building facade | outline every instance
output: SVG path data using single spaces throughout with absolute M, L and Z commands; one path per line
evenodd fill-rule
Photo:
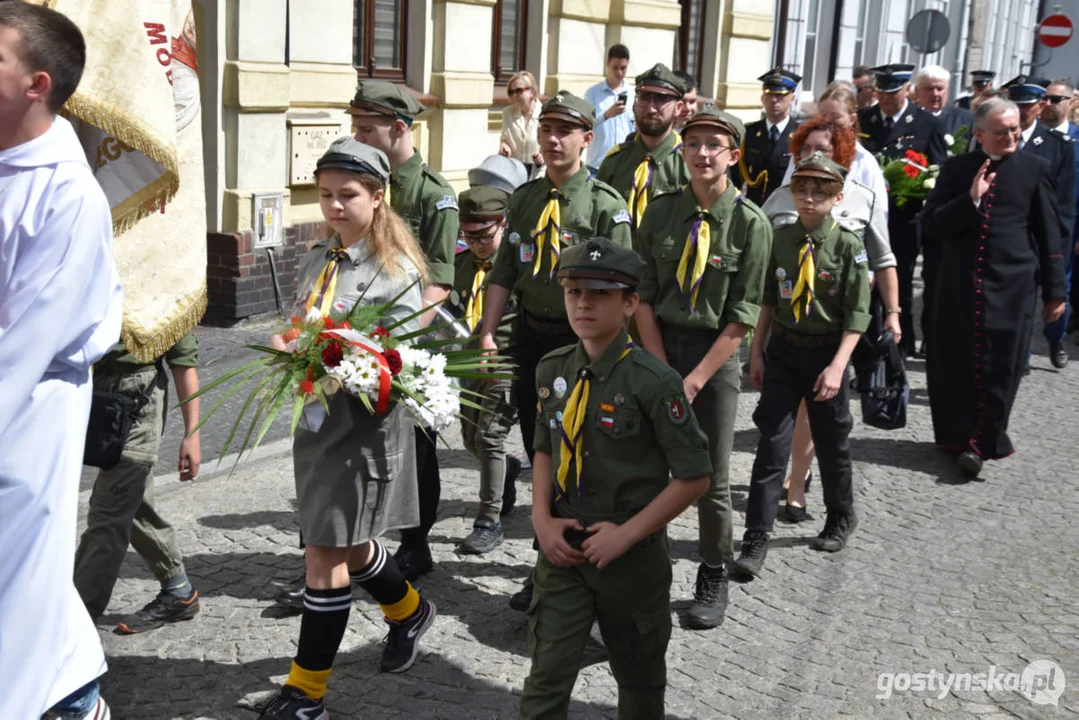
M 1034 0 L 779 0 L 776 11 L 777 25 L 786 20 L 773 48 L 777 61 L 804 76 L 803 92 L 807 99 L 817 96 L 833 79 L 851 78 L 854 66 L 874 66 L 905 61 L 919 66 L 931 64 L 941 65 L 952 72 L 953 78 L 950 88 L 954 98 L 969 86 L 969 71 L 979 69 L 996 70 L 1000 83 L 1030 69 L 1039 4 Z M 913 51 L 906 38 L 906 25 L 917 12 L 928 9 L 940 11 L 947 18 L 950 28 L 949 40 L 939 51 L 926 55 Z
M 376 77 L 404 84 L 430 109 L 413 124 L 414 142 L 428 164 L 459 189 L 467 186 L 467 171 L 497 149 L 507 80 L 518 69 L 532 72 L 546 95 L 563 88 L 579 93 L 603 78 L 606 48 L 621 41 L 631 49 L 630 76 L 660 61 L 696 75 L 702 92 L 750 119 L 759 116 L 760 87 L 755 78 L 771 66 L 772 0 L 310 0 L 197 0 L 208 208 L 210 321 L 225 322 L 271 310 L 291 297 L 296 255 L 317 235 L 321 217 L 312 174 L 314 163 L 332 139 L 350 131 L 345 109 L 359 77 Z

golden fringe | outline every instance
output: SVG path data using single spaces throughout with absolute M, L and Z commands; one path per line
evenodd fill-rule
M 152 138 L 142 127 L 142 123 L 124 111 L 81 93 L 77 92 L 64 106 L 64 110 L 81 121 L 93 126 L 116 138 L 120 142 L 140 152 L 164 168 L 166 172 L 162 177 L 113 209 L 113 233 L 118 235 L 129 230 L 140 220 L 158 211 L 160 205 L 169 202 L 179 189 L 179 162 L 175 148 L 167 148 Z
M 204 279 L 198 291 L 186 298 L 186 307 L 179 306 L 171 320 L 151 337 L 146 337 L 140 334 L 140 329 L 133 327 L 126 311 L 120 339 L 132 355 L 141 362 L 150 363 L 167 352 L 199 323 L 206 311 L 208 302 L 206 283 Z
M 745 145 L 743 140 L 740 146 L 740 156 L 738 164 L 738 169 L 744 183 L 751 188 L 756 188 L 764 184 L 765 190 L 767 187 L 768 173 L 767 169 L 762 170 L 754 179 L 749 179 L 749 172 L 745 160 Z

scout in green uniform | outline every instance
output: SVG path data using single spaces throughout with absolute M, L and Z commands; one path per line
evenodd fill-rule
M 391 173 L 387 193 L 389 204 L 405 221 L 418 241 L 427 259 L 431 279 L 422 292 L 425 306 L 437 305 L 447 298 L 454 282 L 454 257 L 459 230 L 458 208 L 455 191 L 441 176 L 425 164 L 421 155 L 412 145 L 410 128 L 415 117 L 427 109 L 399 85 L 385 81 L 365 80 L 359 83 L 349 109 L 355 138 L 384 152 L 390 160 Z M 437 433 L 416 427 L 417 460 L 420 494 L 420 526 L 402 532 L 402 543 L 395 556 L 402 571 L 411 581 L 432 569 L 432 562 L 427 536 L 436 519 L 440 492 L 440 476 L 436 450 Z M 433 318 L 433 310 L 423 315 L 423 325 L 429 324 Z
M 94 366 L 94 391 L 122 393 L 141 403 L 117 466 L 98 472 L 89 501 L 87 527 L 80 539 L 75 558 L 74 583 L 89 613 L 95 621 L 105 612 L 130 544 L 162 587 L 157 597 L 138 612 L 124 617 L 116 630 L 128 634 L 149 631 L 168 623 L 191 619 L 199 612 L 198 594 L 189 582 L 173 526 L 155 510 L 154 477 L 166 413 L 168 380 L 163 368 L 170 367 L 181 403 L 198 390 L 198 338 L 190 332 L 154 363 L 140 362 L 120 342 Z M 191 480 L 198 475 L 201 455 L 198 431 L 199 408 L 197 399 L 182 406 L 185 434 L 180 449 L 180 480 Z
M 481 381 L 470 385 L 469 390 L 482 394 L 482 399 L 473 395 L 469 398 L 483 407 L 483 411 L 465 405 L 461 407 L 461 428 L 465 447 L 480 463 L 480 507 L 472 532 L 459 546 L 459 551 L 468 554 L 482 554 L 494 549 L 504 541 L 500 518 L 512 511 L 516 501 L 516 480 L 521 468 L 520 460 L 505 453 L 505 439 L 516 422 L 517 410 L 512 393 L 512 382 L 507 379 L 491 382 Z M 451 301 L 470 329 L 475 332 L 482 321 L 485 289 L 493 258 L 501 244 L 509 198 L 508 194 L 492 187 L 480 186 L 462 192 L 459 198 L 462 236 L 469 249 L 456 255 L 455 289 L 451 294 Z M 512 303 L 508 303 L 495 339 L 500 355 L 512 354 Z
M 693 179 L 683 189 L 655 197 L 638 232 L 638 240 L 647 268 L 641 288 L 641 306 L 636 319 L 642 345 L 681 374 L 687 395 L 709 440 L 713 470 L 709 489 L 698 503 L 700 566 L 698 570 L 693 602 L 686 615 L 687 626 L 700 629 L 714 627 L 723 622 L 728 598 L 727 564 L 733 560 L 733 524 L 729 486 L 729 471 L 741 378 L 738 348 L 747 332 L 756 323 L 765 287 L 772 240 L 772 226 L 760 209 L 742 196 L 728 180 L 728 169 L 738 162 L 738 149 L 743 129 L 741 121 L 710 103 L 702 108 L 685 124 L 683 153 Z
M 561 252 L 590 238 L 603 235 L 628 248 L 632 246 L 630 216 L 624 201 L 612 187 L 590 177 L 581 155 L 592 139 L 595 110 L 591 104 L 567 91 L 560 91 L 541 108 L 538 137 L 547 171 L 546 175 L 521 186 L 511 197 L 506 239 L 496 256 L 495 265 L 488 279 L 480 346 L 491 351 L 498 349 L 494 337 L 511 292 L 519 297 L 519 313 L 514 357 L 517 367 L 517 379 L 514 386 L 524 447 L 531 460 L 534 431 L 535 369 L 541 358 L 550 351 L 577 341 L 566 317 L 561 288 L 555 279 Z M 528 588 L 511 603 L 523 610 L 528 597 Z
M 572 690 L 593 622 L 598 621 L 618 690 L 618 717 L 623 720 L 664 718 L 665 654 L 671 631 L 670 599 L 671 571 L 664 528 L 707 488 L 711 468 L 707 442 L 685 397 L 680 376 L 650 353 L 632 345 L 624 326 L 640 302 L 636 290 L 645 266 L 637 254 L 601 237 L 565 251 L 558 276 L 565 288 L 565 308 L 579 342 L 546 355 L 536 371 L 538 401 L 533 480 L 533 524 L 541 549 L 535 570 L 535 595 L 529 611 L 528 645 L 532 666 L 523 690 L 519 718 L 566 718 Z
M 632 137 L 612 148 L 599 168 L 596 178 L 613 186 L 627 201 L 634 227 L 639 227 L 648 204 L 655 195 L 678 189 L 690 179 L 681 152 L 681 139 L 673 125 L 682 116 L 683 106 L 682 99 L 686 91 L 685 81 L 663 64 L 658 64 L 636 78 L 634 113 L 637 131 Z
M 761 433 L 753 469 L 741 554 L 734 564 L 740 572 L 754 576 L 761 573 L 775 519 L 782 481 L 790 454 L 795 417 L 800 403 L 805 400 L 820 469 L 827 518 L 823 529 L 811 545 L 816 549 L 829 552 L 841 551 L 857 523 L 853 502 L 851 455 L 848 438 L 852 425 L 846 374 L 851 353 L 869 323 L 870 293 L 866 250 L 858 236 L 837 223 L 830 213 L 840 199 L 847 170 L 818 152 L 797 164 L 790 186 L 800 221 L 776 231 L 764 302 L 754 336 L 751 360 L 751 380 L 762 393 L 753 418 Z

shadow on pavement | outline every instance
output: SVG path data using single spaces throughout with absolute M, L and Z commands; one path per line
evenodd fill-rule
M 284 532 L 294 533 L 298 532 L 298 522 L 297 513 L 290 511 L 258 511 L 250 513 L 232 513 L 202 516 L 196 520 L 200 525 L 213 528 L 227 530 L 240 530 L 263 526 L 268 526 Z

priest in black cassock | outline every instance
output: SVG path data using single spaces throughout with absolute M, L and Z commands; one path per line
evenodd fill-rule
M 1065 285 L 1058 205 L 1049 163 L 1034 154 L 1017 152 L 1021 133 L 1018 107 L 1010 101 L 993 97 L 979 106 L 974 120 L 979 149 L 946 161 L 921 217 L 923 232 L 940 245 L 939 278 L 930 301 L 934 310 L 927 353 L 928 386 L 936 444 L 956 454 L 960 470 L 971 476 L 979 474 L 984 460 L 1003 458 L 1015 452 L 1006 429 L 1022 375 L 1032 331 L 1036 288 L 1041 285 L 1044 318 L 1051 322 L 1064 311 Z

